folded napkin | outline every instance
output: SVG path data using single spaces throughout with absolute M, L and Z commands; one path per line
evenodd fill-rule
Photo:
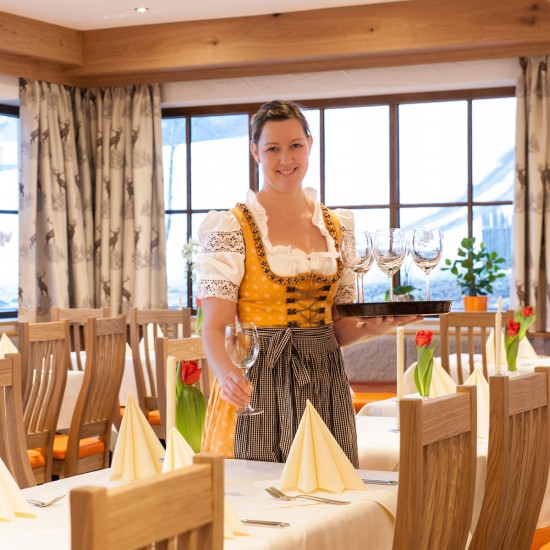
M 161 473 L 162 469 L 161 461 L 165 453 L 164 449 L 145 416 L 135 401 L 133 396 L 129 394 L 113 454 L 110 479 L 128 481 L 136 479 L 143 479 Z
M 519 341 L 518 354 L 518 361 L 520 362 L 523 360 L 536 359 L 538 356 L 527 337 L 526 337 Z M 490 332 L 486 342 L 486 355 L 488 364 L 495 364 L 495 345 L 494 328 Z M 506 353 L 504 339 L 504 333 L 500 339 L 501 343 L 501 365 L 505 366 L 507 365 L 506 358 Z
M 465 382 L 465 385 L 475 385 L 477 388 L 477 431 L 478 437 L 488 439 L 489 429 L 489 407 L 490 403 L 489 396 L 489 385 L 483 374 L 482 370 L 477 366 Z
M 193 457 L 195 453 L 188 443 L 178 430 L 174 426 L 170 430 L 166 443 L 166 449 L 162 466 L 162 473 L 164 473 L 188 466 L 193 465 Z
M 29 505 L 23 496 L 16 482 L 0 457 L 0 521 L 15 521 L 17 517 L 37 518 L 32 512 Z
M 434 358 L 432 377 L 429 396 L 432 397 L 438 397 L 451 394 L 456 392 L 456 384 L 449 374 L 444 370 L 438 358 Z M 414 382 L 414 373 L 416 362 L 405 371 L 404 378 L 404 394 L 413 394 L 418 392 L 418 391 Z
M 161 326 L 156 325 L 156 334 L 155 336 L 154 325 L 149 323 L 147 326 L 147 338 L 149 349 L 149 351 L 154 351 L 155 347 L 154 348 L 155 337 L 164 337 L 164 335 L 160 327 Z M 140 354 L 145 354 L 144 342 L 144 338 L 142 338 L 139 343 L 139 348 Z
M 236 538 L 236 535 L 249 535 L 249 534 L 245 526 L 239 518 L 234 510 L 227 500 L 228 499 L 224 499 L 224 538 L 232 540 Z
M 297 490 L 307 493 L 322 490 L 337 493 L 352 489 L 361 490 L 366 489 L 359 475 L 309 400 L 306 407 L 292 445 L 279 483 L 281 490 Z
M 18 349 L 11 341 L 8 336 L 3 332 L 0 341 L 0 358 L 4 358 L 6 354 L 13 353 L 18 353 Z

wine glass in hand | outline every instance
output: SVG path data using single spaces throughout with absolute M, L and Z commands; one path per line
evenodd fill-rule
M 392 277 L 401 267 L 407 254 L 407 246 L 404 232 L 398 228 L 391 228 L 389 229 L 382 229 L 376 230 L 374 246 L 376 263 L 383 272 L 389 277 L 390 287 L 390 302 L 393 302 L 393 284 Z
M 233 364 L 242 371 L 244 377 L 247 382 L 249 381 L 248 372 L 256 360 L 259 352 L 259 338 L 255 323 L 242 322 L 244 323 L 238 323 L 228 324 L 225 329 L 225 347 L 229 357 Z M 260 414 L 264 411 L 260 409 L 255 409 L 249 404 L 244 407 L 235 411 L 235 414 L 242 416 L 247 416 Z
M 429 279 L 429 275 L 432 269 L 437 265 L 441 258 L 442 252 L 442 238 L 441 231 L 437 229 L 415 229 L 413 233 L 412 242 L 412 255 L 414 263 L 426 274 L 426 300 L 430 301 Z
M 363 277 L 371 269 L 374 259 L 374 254 L 371 234 L 366 231 L 352 231 L 344 230 L 342 233 L 342 240 L 340 254 L 343 265 L 354 273 L 356 285 L 356 300 L 359 304 L 364 302 Z

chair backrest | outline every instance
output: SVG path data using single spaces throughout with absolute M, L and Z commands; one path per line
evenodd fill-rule
M 457 393 L 437 398 L 419 399 L 404 399 L 399 401 L 400 423 L 400 455 L 398 500 L 393 549 L 464 549 L 467 541 L 472 516 L 475 492 L 477 420 L 476 393 L 474 386 L 458 386 Z
M 495 550 L 503 548 L 524 549 L 530 548 L 546 489 L 550 463 L 549 430 L 550 367 L 536 367 L 535 373 L 518 376 L 494 376 L 490 378 L 490 413 L 488 457 L 484 496 L 477 525 L 469 548 L 475 550 Z
M 86 325 L 86 341 L 87 351 L 83 382 L 75 407 L 70 427 L 65 459 L 62 465 L 55 459 L 54 471 L 67 477 L 95 469 L 105 468 L 109 466 L 110 439 L 112 426 L 115 416 L 118 412 L 118 397 L 124 369 L 127 327 L 125 315 L 111 318 L 90 318 Z M 89 457 L 79 457 L 79 443 L 81 439 L 96 436 L 104 443 L 104 450 L 102 454 Z
M 20 377 L 21 371 L 20 354 L 9 354 L 4 358 L 0 358 L 0 456 L 21 489 L 36 484 L 31 468 L 27 451 L 23 419 L 22 398 Z
M 85 359 L 80 354 L 85 351 L 85 326 L 87 318 L 92 318 L 111 317 L 111 307 L 95 308 L 64 308 L 54 305 L 51 309 L 51 317 L 52 321 L 58 321 L 66 319 L 70 321 L 70 341 L 71 359 L 75 358 L 71 362 L 71 369 L 83 371 Z
M 51 480 L 52 466 L 53 443 L 66 383 L 68 367 L 70 361 L 69 346 L 69 321 L 35 323 L 20 322 L 18 340 L 22 371 L 23 405 L 24 423 L 28 449 L 40 449 L 45 459 L 45 467 L 33 468 L 33 473 L 38 483 Z
M 202 369 L 202 373 L 200 378 L 196 385 L 203 393 L 207 402 L 209 397 L 211 389 L 210 378 L 210 373 L 203 344 L 201 337 L 181 338 L 171 340 L 165 337 L 155 339 L 156 368 L 156 372 L 159 403 L 159 409 L 162 426 L 166 428 L 166 368 L 168 357 L 173 356 L 177 362 L 182 361 L 196 360 Z
M 194 462 L 192 466 L 138 481 L 108 490 L 104 487 L 83 487 L 72 490 L 70 494 L 71 526 L 71 548 L 93 550 L 128 550 L 150 548 L 156 542 L 155 548 L 176 548 L 175 539 L 179 550 L 223 550 L 224 485 L 223 458 L 219 455 L 198 454 L 194 456 Z
M 486 379 L 489 377 L 487 363 L 486 342 L 490 332 L 495 326 L 495 312 L 451 312 L 451 313 L 440 316 L 440 342 L 441 366 L 452 376 L 449 358 L 451 354 L 451 341 L 454 341 L 457 365 L 457 384 L 464 384 L 463 365 L 463 359 L 462 354 L 468 354 L 468 364 L 464 366 L 472 373 L 475 367 L 475 360 L 474 355 L 481 356 L 483 372 Z M 513 309 L 502 313 L 503 326 L 509 318 L 513 318 L 514 314 Z M 451 331 L 454 331 L 454 338 L 451 337 Z
M 165 309 L 148 309 L 130 308 L 129 314 L 130 334 L 130 344 L 132 351 L 139 405 L 146 416 L 149 411 L 159 409 L 155 362 L 155 336 L 162 336 L 172 339 L 191 336 L 191 320 L 189 308 L 173 310 Z

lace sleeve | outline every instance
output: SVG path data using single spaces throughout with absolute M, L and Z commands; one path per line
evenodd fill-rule
M 335 296 L 334 303 L 352 303 L 356 300 L 355 275 L 348 269 L 344 267 L 338 288 Z M 347 209 L 335 209 L 334 212 L 337 216 L 340 222 L 342 230 L 353 231 L 354 227 L 354 220 L 353 213 Z
M 238 295 L 240 284 L 244 275 L 244 268 L 245 246 L 242 231 L 234 215 L 230 212 L 216 212 L 212 211 L 207 216 L 199 229 L 199 239 L 201 247 L 201 253 L 197 261 L 197 270 L 198 274 L 197 293 L 199 298 L 216 297 L 234 302 L 238 302 Z

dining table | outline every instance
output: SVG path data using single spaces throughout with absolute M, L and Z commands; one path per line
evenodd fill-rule
M 365 484 L 365 491 L 346 491 L 340 494 L 329 494 L 331 498 L 349 501 L 349 505 L 335 505 L 311 502 L 307 500 L 279 501 L 270 496 L 265 489 L 273 485 L 277 486 L 285 464 L 254 461 L 225 459 L 225 500 L 240 519 L 263 520 L 289 523 L 288 527 L 272 527 L 256 525 L 245 525 L 247 534 L 224 539 L 225 550 L 277 550 L 289 548 L 300 550 L 332 550 L 336 548 L 364 548 L 386 550 L 391 547 L 397 498 L 397 485 L 384 486 Z M 11 550 L 27 550 L 34 547 L 43 550 L 70 550 L 70 491 L 76 487 L 89 486 L 116 487 L 124 482 L 110 480 L 110 468 L 51 482 L 22 490 L 24 497 L 46 501 L 60 495 L 67 495 L 61 500 L 46 508 L 32 508 L 37 518 L 19 518 L 13 522 L 0 523 L 0 547 Z M 360 470 L 361 478 L 395 481 L 399 478 L 396 472 Z

